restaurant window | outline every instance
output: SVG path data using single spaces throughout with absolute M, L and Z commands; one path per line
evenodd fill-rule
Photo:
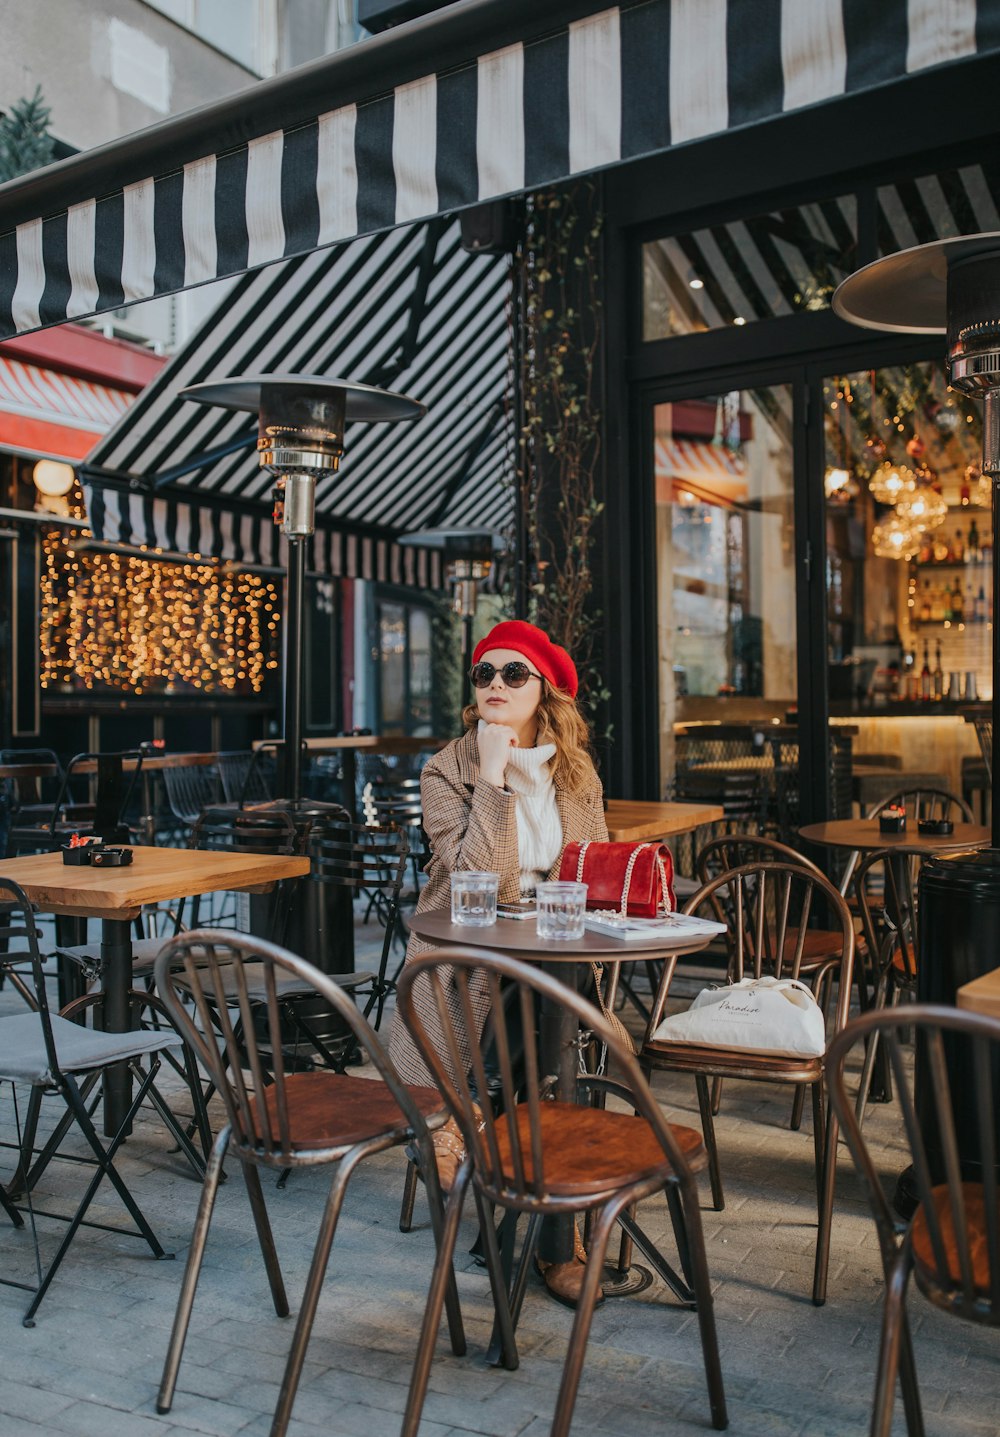
M 643 340 L 660 340 L 794 314 L 828 309 L 835 286 L 857 267 L 857 207 L 854 195 L 845 195 L 654 240 L 642 246 L 643 304 Z
M 422 736 L 432 733 L 431 612 L 428 605 L 378 596 L 375 601 L 377 710 L 377 732 L 386 735 Z
M 661 773 L 669 777 L 674 771 L 674 728 L 690 722 L 766 722 L 782 720 L 796 699 L 796 626 L 792 460 L 792 386 L 774 385 L 655 405 L 653 409 L 660 695 Z
M 1000 230 L 1000 165 L 987 161 L 878 187 L 877 193 L 877 222 L 879 255 L 958 235 Z
M 981 478 L 981 407 L 949 388 L 942 363 L 929 361 L 832 376 L 824 381 L 825 470 L 829 684 L 831 715 L 856 727 L 855 752 L 883 755 L 890 767 L 900 759 L 905 770 L 937 775 L 947 788 L 962 791 L 964 759 L 978 753 L 970 706 L 992 696 L 992 528 L 990 483 Z

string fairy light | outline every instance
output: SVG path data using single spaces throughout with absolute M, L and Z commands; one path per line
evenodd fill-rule
M 43 536 L 40 619 L 41 687 L 110 688 L 137 695 L 183 689 L 262 692 L 267 672 L 278 667 L 279 602 L 277 589 L 267 577 L 198 560 L 180 565 L 132 555 L 78 552 L 61 531 L 50 531 Z

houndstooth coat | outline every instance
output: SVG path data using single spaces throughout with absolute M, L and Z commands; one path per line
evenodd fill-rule
M 424 825 L 432 855 L 427 868 L 429 879 L 417 905 L 417 913 L 450 908 L 450 876 L 455 870 L 492 871 L 500 873 L 499 902 L 517 902 L 520 897 L 520 874 L 516 820 L 516 794 L 481 779 L 476 729 L 471 729 L 432 758 L 422 771 L 421 786 Z M 607 841 L 608 837 L 602 802 L 602 788 L 595 770 L 590 786 L 581 794 L 570 794 L 555 784 L 555 797 L 562 828 L 563 844 L 576 841 Z M 394 1012 L 389 1035 L 389 1053 L 403 1081 L 414 1084 L 434 1083 L 401 1019 Z M 436 1012 L 428 999 L 421 1005 L 419 988 L 416 993 L 418 1014 L 432 1036 L 440 1030 Z M 406 961 L 434 946 L 412 935 L 407 948 Z M 488 1003 L 484 992 L 474 1002 L 481 1031 L 488 1013 Z M 555 861 L 547 877 L 557 878 L 561 858 Z

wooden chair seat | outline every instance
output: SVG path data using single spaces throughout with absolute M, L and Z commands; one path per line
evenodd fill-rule
M 808 928 L 802 946 L 801 971 L 808 972 L 833 958 L 839 959 L 843 946 L 843 935 L 842 931 Z M 790 925 L 784 947 L 783 958 L 786 963 L 793 960 L 799 939 L 799 929 Z M 859 934 L 856 939 L 855 952 L 860 955 L 866 951 L 863 939 Z
M 324 1148 L 348 1148 L 360 1141 L 383 1135 L 406 1136 L 410 1125 L 384 1082 L 324 1070 L 286 1076 L 284 1084 L 291 1137 L 290 1147 L 296 1151 Z M 408 1087 L 416 1106 L 425 1118 L 441 1112 L 444 1103 L 437 1088 Z M 262 1093 L 272 1132 L 278 1131 L 277 1088 L 269 1085 Z
M 562 1196 L 577 1194 L 584 1197 L 639 1182 L 661 1171 L 665 1182 L 673 1171 L 647 1121 L 629 1114 L 559 1102 L 546 1102 L 540 1105 L 540 1128 L 544 1158 L 544 1180 L 547 1191 Z M 671 1130 L 692 1171 L 700 1171 L 708 1162 L 701 1134 L 694 1129 L 671 1124 Z M 531 1153 L 531 1117 L 526 1104 L 515 1109 L 527 1183 L 535 1181 Z M 497 1123 L 497 1142 L 505 1177 L 516 1182 L 508 1123 L 502 1118 Z
M 746 1077 L 764 1081 L 791 1083 L 810 1083 L 819 1081 L 823 1071 L 822 1058 L 788 1057 L 747 1050 L 727 1049 L 651 1039 L 644 1044 L 642 1058 L 654 1067 L 701 1073 L 708 1077 Z
M 897 944 L 892 957 L 892 967 L 905 978 L 913 981 L 917 970 L 915 944 L 909 940 L 905 945 L 905 953 Z
M 982 1184 L 963 1182 L 961 1186 L 965 1210 L 965 1225 L 963 1241 L 968 1243 L 973 1285 L 978 1295 L 990 1296 L 990 1272 L 984 1190 Z M 930 1295 L 941 1288 L 941 1274 L 934 1254 L 926 1213 L 921 1206 L 912 1222 L 912 1245 L 915 1276 L 922 1289 Z M 959 1257 L 959 1245 L 956 1241 L 951 1208 L 951 1194 L 947 1184 L 933 1187 L 931 1195 L 942 1238 L 950 1282 L 958 1288 L 963 1283 Z

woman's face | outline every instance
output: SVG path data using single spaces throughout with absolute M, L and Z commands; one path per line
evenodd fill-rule
M 542 694 L 542 679 L 531 676 L 521 688 L 513 688 L 506 686 L 501 671 L 503 665 L 512 661 L 525 663 L 534 676 L 538 671 L 524 655 L 512 649 L 496 648 L 483 653 L 480 661 L 492 664 L 497 671 L 488 687 L 474 690 L 479 715 L 488 723 L 501 723 L 509 726 L 519 733 L 533 727 L 535 718 Z

